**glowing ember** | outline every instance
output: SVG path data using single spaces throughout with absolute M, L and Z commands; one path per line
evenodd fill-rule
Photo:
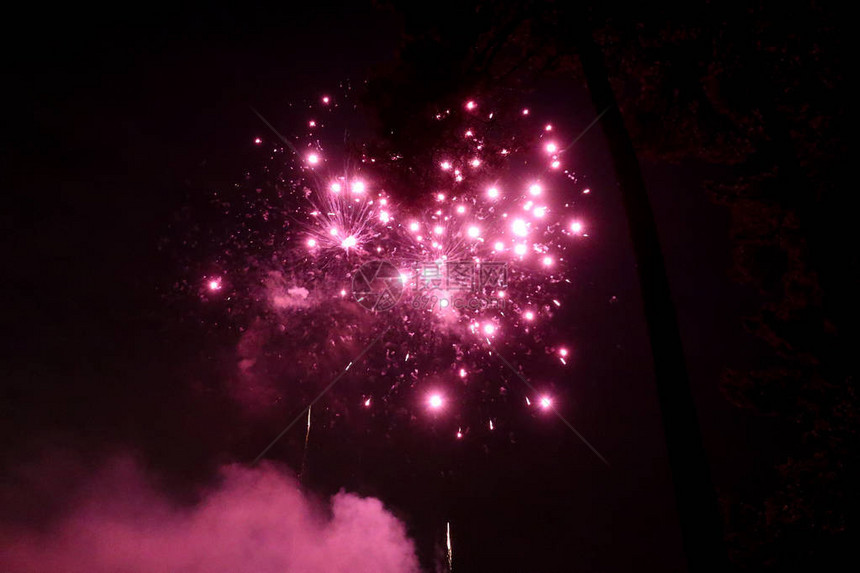
M 220 279 L 214 279 L 209 281 L 208 286 L 209 290 L 214 292 L 220 290 L 222 287 Z
M 473 238 L 477 238 L 480 234 L 480 230 L 477 226 L 473 226 L 468 229 L 468 233 L 469 237 Z
M 553 143 L 548 143 L 545 148 L 548 153 L 552 154 L 558 151 L 558 147 L 557 144 Z
M 343 240 L 341 244 L 343 248 L 347 249 L 351 248 L 355 246 L 357 242 L 356 238 L 354 236 L 350 235 Z
M 432 394 L 428 401 L 429 406 L 433 409 L 438 410 L 443 406 L 444 402 L 443 397 L 439 394 Z
M 512 230 L 514 234 L 521 237 L 525 237 L 528 233 L 528 229 L 527 225 L 525 221 L 521 219 L 516 219 L 512 224 Z
M 580 234 L 582 231 L 583 227 L 581 223 L 579 222 L 575 222 L 571 223 L 570 228 L 571 232 L 575 234 Z
M 351 192 L 357 194 L 361 194 L 365 192 L 366 188 L 365 183 L 361 181 L 354 181 L 351 186 Z
M 499 191 L 496 187 L 492 187 L 487 190 L 487 194 L 489 198 L 494 199 L 498 198 L 499 196 Z
M 538 184 L 532 184 L 529 188 L 529 193 L 534 196 L 537 196 L 541 194 L 542 190 L 541 186 Z
M 316 165 L 320 163 L 320 157 L 318 154 L 314 153 L 310 153 L 307 157 L 307 162 L 311 165 Z
M 552 399 L 546 396 L 544 396 L 540 398 L 540 404 L 541 408 L 546 410 L 551 408 L 552 406 Z

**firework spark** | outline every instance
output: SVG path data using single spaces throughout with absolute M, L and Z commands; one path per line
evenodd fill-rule
M 326 95 L 316 100 L 300 127 L 306 139 L 284 144 L 272 153 L 263 184 L 249 189 L 242 205 L 248 205 L 241 228 L 231 233 L 217 267 L 229 277 L 233 316 L 237 322 L 268 313 L 283 326 L 321 335 L 308 344 L 278 350 L 296 364 L 325 364 L 339 345 L 356 346 L 381 322 L 388 331 L 385 354 L 366 358 L 369 376 L 360 394 L 346 402 L 378 413 L 394 404 L 412 409 L 421 401 L 456 440 L 469 439 L 504 426 L 506 419 L 490 396 L 506 395 L 511 377 L 486 348 L 487 342 L 504 343 L 512 354 L 527 358 L 547 376 L 561 378 L 570 360 L 569 351 L 558 343 L 556 315 L 573 270 L 569 262 L 584 245 L 585 198 L 592 190 L 577 188 L 569 173 L 559 171 L 561 154 L 570 152 L 562 136 L 564 129 L 548 123 L 531 126 L 528 107 L 509 117 L 472 99 L 434 114 L 437 120 L 451 122 L 452 143 L 437 147 L 424 165 L 397 152 L 386 159 L 363 147 L 356 162 L 323 141 L 346 97 Z M 353 300 L 355 269 L 372 260 L 387 261 L 395 271 L 384 277 L 375 276 L 366 286 L 384 293 L 396 282 L 396 302 L 387 313 L 356 314 Z M 431 175 L 414 189 L 400 188 L 384 170 L 399 167 L 412 172 L 421 167 Z M 513 136 L 493 136 L 482 124 L 487 121 L 507 124 Z M 465 405 L 474 400 L 486 405 L 481 419 L 467 419 Z M 220 277 L 203 278 L 204 292 L 215 293 L 224 288 Z M 532 396 L 541 410 L 554 408 L 549 395 Z M 531 131 L 534 145 L 520 144 L 520 132 Z M 516 404 L 532 404 L 522 389 Z M 334 399 L 332 408 L 347 407 Z M 235 276 L 249 277 L 236 285 Z M 334 165 L 347 166 L 337 173 Z
M 446 522 L 446 536 L 447 558 L 449 571 L 453 571 L 453 552 L 451 536 L 451 527 L 450 522 Z

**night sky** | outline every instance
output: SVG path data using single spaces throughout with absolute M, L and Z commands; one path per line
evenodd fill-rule
M 349 81 L 357 86 L 395 65 L 401 32 L 398 15 L 368 6 L 319 5 L 296 7 L 284 3 L 278 7 L 131 9 L 117 6 L 113 12 L 75 6 L 43 13 L 34 8 L 7 19 L 3 53 L 2 252 L 3 345 L 2 350 L 0 531 L 5 541 L 24 531 L 42 531 L 42 543 L 54 543 L 54 529 L 82 497 L 106 506 L 138 495 L 137 488 L 103 475 L 139 474 L 171 506 L 190 511 L 226 478 L 218 470 L 281 472 L 287 490 L 304 463 L 302 489 L 308 504 L 322 509 L 339 490 L 379 499 L 413 542 L 423 571 L 444 570 L 445 523 L 451 522 L 455 571 L 686 571 L 633 253 L 608 148 L 599 127 L 589 130 L 570 153 L 570 167 L 591 190 L 588 245 L 576 254 L 574 279 L 554 324 L 576 350 L 567 378 L 552 381 L 560 396 L 559 411 L 611 462 L 605 466 L 558 418 L 521 415 L 513 430 L 458 443 L 433 423 L 410 423 L 399 408 L 369 421 L 335 414 L 339 401 L 322 399 L 318 407 L 329 422 L 313 432 L 303 461 L 304 423 L 299 423 L 267 453 L 265 470 L 250 470 L 257 455 L 305 405 L 285 399 L 257 409 L 244 405 L 233 388 L 241 336 L 218 317 L 224 308 L 207 304 L 182 282 L 206 273 L 206 242 L 184 250 L 189 236 L 206 237 L 183 225 L 219 226 L 219 218 L 203 208 L 212 189 L 228 188 L 262 163 L 253 139 L 274 137 L 251 108 L 287 134 L 303 116 L 296 107 Z M 743 329 L 741 318 L 760 302 L 755 291 L 732 280 L 728 213 L 702 191 L 703 182 L 728 170 L 688 161 L 673 164 L 641 161 L 657 221 L 714 484 L 720 492 L 754 493 L 784 453 L 781 423 L 735 407 L 720 392 L 722 369 L 752 367 L 768 359 L 766 345 Z M 582 81 L 556 77 L 535 84 L 524 104 L 574 133 L 584 130 L 596 115 Z M 217 564 L 175 566 L 176 552 L 164 556 L 139 570 L 220 571 Z M 343 396 L 359 395 L 364 375 L 359 362 L 343 381 Z M 0 548 L 0 570 L 62 571 L 62 560 L 15 570 Z M 353 570 L 335 559 L 315 571 Z M 370 131 L 372 123 L 356 120 L 355 132 Z

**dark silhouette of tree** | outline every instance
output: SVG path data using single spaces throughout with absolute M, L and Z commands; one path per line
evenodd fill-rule
M 677 497 L 691 570 L 721 570 L 716 520 L 709 517 L 712 496 L 655 225 L 636 155 L 659 161 L 698 161 L 725 167 L 725 176 L 708 184 L 709 195 L 731 213 L 735 278 L 759 289 L 762 308 L 744 324 L 774 350 L 770 358 L 755 370 L 727 369 L 723 382 L 724 393 L 734 403 L 784 420 L 794 428 L 790 452 L 776 469 L 765 498 L 724 504 L 733 563 L 746 570 L 820 567 L 844 557 L 848 514 L 857 507 L 851 484 L 857 482 L 857 432 L 856 369 L 850 355 L 857 321 L 858 268 L 846 173 L 843 37 L 836 13 L 815 2 L 801 1 L 777 4 L 693 2 L 664 11 L 649 4 L 635 7 L 605 3 L 588 5 L 557 2 L 490 2 L 438 4 L 431 7 L 397 2 L 407 32 L 399 68 L 370 86 L 370 99 L 376 101 L 383 130 L 402 129 L 385 140 L 396 149 L 410 146 L 410 134 L 441 127 L 430 122 L 432 102 L 460 103 L 466 94 L 482 93 L 500 107 L 527 91 L 536 78 L 551 74 L 574 75 L 586 81 L 600 121 L 610 147 L 635 247 Z
M 695 159 L 732 166 L 731 175 L 709 185 L 711 196 L 731 213 L 735 276 L 758 290 L 763 304 L 745 323 L 748 330 L 773 348 L 771 359 L 755 370 L 728 369 L 722 382 L 725 393 L 734 403 L 783 420 L 792 430 L 790 451 L 777 469 L 765 499 L 727 506 L 734 560 L 752 570 L 820 569 L 847 557 L 847 517 L 857 504 L 850 492 L 857 480 L 857 426 L 856 369 L 851 354 L 857 315 L 858 264 L 852 235 L 851 200 L 843 187 L 846 178 L 844 41 L 837 14 L 814 2 L 795 2 L 784 5 L 702 5 L 681 21 L 653 19 L 606 31 L 605 40 L 614 62 L 613 77 L 625 78 L 628 110 L 627 122 L 644 152 L 661 159 Z M 667 117 L 673 130 L 662 128 Z
M 570 22 L 576 31 L 576 47 L 590 94 L 596 110 L 607 110 L 601 121 L 611 154 L 626 214 L 635 257 L 654 364 L 655 375 L 676 499 L 688 565 L 691 571 L 724 571 L 726 566 L 722 542 L 722 530 L 717 510 L 716 500 L 691 391 L 678 324 L 655 221 L 635 150 L 611 86 L 602 51 L 593 39 L 591 25 L 586 21 Z

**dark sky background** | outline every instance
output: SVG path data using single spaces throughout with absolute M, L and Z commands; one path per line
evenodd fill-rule
M 278 8 L 135 10 L 117 6 L 115 14 L 78 7 L 6 18 L 3 56 L 2 249 L 2 469 L 6 473 L 50 447 L 72 452 L 93 467 L 116 451 L 135 451 L 164 477 L 164 488 L 182 494 L 211 479 L 216 467 L 230 461 L 249 463 L 287 421 L 287 417 L 249 422 L 211 380 L 223 375 L 215 359 L 236 349 L 230 335 L 210 337 L 194 316 L 197 300 L 178 307 L 171 288 L 182 269 L 175 254 L 157 248 L 171 233 L 171 219 L 205 183 L 235 181 L 250 163 L 250 141 L 266 130 L 249 107 L 260 109 L 277 127 L 291 102 L 314 96 L 348 78 L 358 81 L 395 60 L 399 34 L 397 18 L 369 7 L 283 5 Z M 308 489 L 324 497 L 342 488 L 379 498 L 405 522 L 426 567 L 433 565 L 447 519 L 453 523 L 456 571 L 684 571 L 684 566 L 633 259 L 611 165 L 598 128 L 576 145 L 573 167 L 593 188 L 592 240 L 578 261 L 566 318 L 578 354 L 564 412 L 613 464 L 607 469 L 560 422 L 544 420 L 515 443 L 490 443 L 485 450 L 455 450 L 433 434 L 392 444 L 336 432 L 318 435 L 310 454 Z M 777 454 L 777 429 L 725 402 L 717 383 L 723 366 L 755 364 L 763 350 L 741 330 L 740 316 L 755 303 L 753 295 L 730 281 L 726 213 L 708 201 L 700 186 L 708 171 L 697 165 L 662 167 L 643 164 L 666 255 L 692 381 L 715 480 L 720 489 L 752 488 Z M 595 116 L 583 87 L 557 79 L 537 88 L 529 104 L 577 132 Z M 63 508 L 63 486 L 33 502 L 25 496 L 3 513 L 4 520 L 33 526 Z M 270 454 L 296 467 L 288 446 Z

